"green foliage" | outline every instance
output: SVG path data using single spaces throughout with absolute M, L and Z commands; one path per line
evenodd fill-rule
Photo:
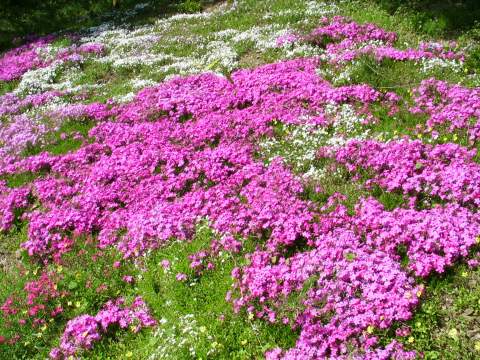
M 7 82 L 3 81 L 0 81 L 0 96 L 4 94 L 12 91 L 17 87 L 18 83 L 18 81 L 11 81 Z
M 113 249 L 102 251 L 98 250 L 97 245 L 92 239 L 80 238 L 75 245 L 75 250 L 65 255 L 62 260 L 62 265 L 50 264 L 46 270 L 57 280 L 56 285 L 59 292 L 68 292 L 68 296 L 61 296 L 46 303 L 48 309 L 53 309 L 59 306 L 64 310 L 54 319 L 47 314 L 39 316 L 46 321 L 45 326 L 32 326 L 31 319 L 25 314 L 29 307 L 22 303 L 18 306 L 19 312 L 16 316 L 10 317 L 10 322 L 0 322 L 0 334 L 6 335 L 20 334 L 20 340 L 13 345 L 0 345 L 0 352 L 5 356 L 9 356 L 14 359 L 45 359 L 52 347 L 56 345 L 63 331 L 66 322 L 76 316 L 87 313 L 95 315 L 106 301 L 122 296 L 127 296 L 134 293 L 131 285 L 122 280 L 124 275 L 136 275 L 137 271 L 131 263 L 127 262 L 122 263 L 118 268 L 112 266 L 114 261 L 121 261 L 120 255 Z M 20 295 L 25 293 L 24 288 L 26 283 L 38 280 L 41 274 L 41 269 L 35 261 L 25 258 L 22 263 L 18 260 L 10 260 L 14 268 L 9 271 L 2 271 L 2 277 L 9 281 L 0 287 L 0 304 L 3 304 L 7 297 L 13 294 Z M 24 226 L 10 236 L 16 239 L 26 240 L 26 227 Z M 24 325 L 18 323 L 22 319 L 28 322 Z M 15 267 L 19 267 L 16 274 L 14 274 Z M 15 243 L 17 248 L 21 244 Z
M 14 188 L 22 186 L 31 182 L 40 176 L 40 174 L 36 173 L 28 172 L 24 172 L 22 173 L 14 174 L 2 177 L 6 182 L 8 187 Z
M 46 138 L 45 144 L 40 144 L 32 145 L 26 148 L 22 155 L 27 156 L 37 155 L 38 154 L 45 151 L 55 155 L 64 154 L 77 149 L 82 145 L 83 140 L 79 138 L 75 138 L 75 135 L 79 134 L 84 137 L 88 137 L 88 131 L 94 126 L 95 122 L 89 119 L 76 119 L 74 120 L 65 122 L 60 126 L 59 130 L 54 133 L 50 134 Z
M 225 252 L 215 259 L 215 269 L 198 276 L 189 267 L 188 255 L 207 248 L 216 235 L 204 224 L 198 227 L 196 235 L 192 242 L 176 242 L 156 251 L 146 258 L 142 278 L 138 283 L 138 290 L 153 311 L 156 318 L 161 320 L 156 332 L 143 332 L 134 338 L 129 336 L 101 343 L 95 350 L 93 357 L 101 359 L 118 358 L 127 349 L 134 353 L 130 356 L 135 359 L 212 359 L 244 359 L 261 358 L 265 350 L 276 346 L 291 347 L 298 336 L 286 326 L 267 324 L 262 321 L 254 320 L 243 314 L 239 316 L 233 313 L 231 303 L 225 301 L 225 295 L 234 281 L 230 275 L 233 268 L 245 260 L 241 253 L 234 256 Z M 179 273 L 184 273 L 188 277 L 186 281 L 177 281 L 175 275 Z M 171 268 L 165 269 L 161 263 L 168 259 Z M 191 354 L 193 348 L 195 355 Z
M 460 264 L 455 268 L 442 275 L 434 276 L 428 283 L 423 301 L 412 319 L 404 324 L 397 324 L 394 328 L 405 325 L 411 327 L 411 334 L 405 337 L 403 341 L 407 348 L 414 349 L 424 354 L 424 359 L 444 359 L 448 360 L 465 359 L 478 359 L 480 355 L 480 333 L 478 325 L 478 318 L 480 314 L 480 269 L 471 269 L 464 264 Z M 380 334 L 381 343 L 389 343 L 394 336 L 394 329 Z

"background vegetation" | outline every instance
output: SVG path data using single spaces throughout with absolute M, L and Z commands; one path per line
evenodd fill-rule
M 43 35 L 62 30 L 74 30 L 97 24 L 112 18 L 115 9 L 119 14 L 145 1 L 133 0 L 78 0 L 74 1 L 64 0 L 46 0 L 42 1 L 32 0 L 2 0 L 0 7 L 0 51 L 4 50 L 19 42 L 21 37 Z M 142 14 L 142 18 L 155 17 L 174 12 L 195 12 L 201 10 L 203 6 L 213 3 L 215 0 L 151 0 L 148 14 Z
M 476 0 L 375 0 L 380 6 L 391 14 L 400 13 L 406 13 L 414 19 L 416 30 L 425 32 L 432 35 L 437 35 L 439 31 L 445 36 L 453 37 L 457 36 L 463 32 L 471 29 L 477 24 L 480 18 L 480 2 Z

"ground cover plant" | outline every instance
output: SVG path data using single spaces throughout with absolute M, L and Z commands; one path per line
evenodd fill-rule
M 419 20 L 409 12 L 390 15 L 376 2 L 271 0 L 263 2 L 245 0 L 219 3 L 196 13 L 174 15 L 138 22 L 153 4 L 137 4 L 120 18 L 94 27 L 43 36 L 8 50 L 0 57 L 0 210 L 2 285 L 0 292 L 0 352 L 10 358 L 187 359 L 416 359 L 474 359 L 480 356 L 479 314 L 480 310 L 480 168 L 478 153 L 480 130 L 480 80 L 475 27 L 455 40 L 442 40 L 444 29 L 411 32 L 409 28 Z

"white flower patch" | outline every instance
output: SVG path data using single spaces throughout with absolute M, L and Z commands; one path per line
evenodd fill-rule
M 239 31 L 234 29 L 227 29 L 216 32 L 215 32 L 212 34 L 215 39 L 223 40 L 230 39 L 235 36 L 239 34 Z
M 325 145 L 330 146 L 344 146 L 348 141 L 353 139 L 360 140 L 364 140 L 368 138 L 370 133 L 369 129 L 364 129 L 362 125 L 365 121 L 364 117 L 358 115 L 352 105 L 346 104 L 339 105 L 333 104 L 328 104 L 325 108 L 326 114 L 334 117 L 334 120 L 332 124 L 333 128 L 332 136 L 326 140 Z
M 324 50 L 316 46 L 310 45 L 311 44 L 306 44 L 294 43 L 291 47 L 285 46 L 284 48 L 285 52 L 285 56 L 286 58 L 309 57 L 314 56 L 318 56 L 324 53 Z
M 49 101 L 45 103 L 40 106 L 33 107 L 24 112 L 27 115 L 32 117 L 38 114 L 44 114 L 54 112 L 59 110 L 69 104 L 62 98 L 60 97 L 52 97 Z
M 212 41 L 207 46 L 207 55 L 200 61 L 205 65 L 213 67 L 216 62 L 223 68 L 231 72 L 238 64 L 238 56 L 234 49 L 227 43 L 220 41 Z
M 295 169 L 305 173 L 312 177 L 317 177 L 317 170 L 312 163 L 315 159 L 318 148 L 325 144 L 328 134 L 327 130 L 322 126 L 307 124 L 302 125 L 289 125 L 285 127 L 286 134 L 282 139 L 270 138 L 265 140 L 260 143 L 261 152 L 269 163 L 275 157 L 280 156 Z
M 461 73 L 463 66 L 463 62 L 457 60 L 451 59 L 433 58 L 431 59 L 422 59 L 421 62 L 422 69 L 420 70 L 424 73 L 430 73 L 438 69 L 448 69 L 456 73 Z
M 36 53 L 45 61 L 53 61 L 55 60 L 57 55 L 62 48 L 51 44 L 49 44 L 43 47 L 39 47 L 35 49 Z
M 141 89 L 147 87 L 153 86 L 157 84 L 156 82 L 150 79 L 146 79 L 136 78 L 130 81 L 131 86 L 136 90 Z
M 126 103 L 130 102 L 135 98 L 136 94 L 133 92 L 129 92 L 129 93 L 122 95 L 114 96 L 112 99 L 117 103 Z
M 15 91 L 16 94 L 33 94 L 43 92 L 51 89 L 54 82 L 59 73 L 60 70 L 63 65 L 63 61 L 55 61 L 46 67 L 34 69 L 28 71 L 23 75 L 21 80 Z
M 207 328 L 203 326 L 199 326 L 193 314 L 189 314 L 179 317 L 175 324 L 172 324 L 165 319 L 162 319 L 158 322 L 160 323 L 153 335 L 150 343 L 156 348 L 148 355 L 148 360 L 173 359 L 178 358 L 180 354 L 187 353 L 191 358 L 195 358 L 196 354 L 196 347 L 201 337 L 205 337 L 209 340 L 214 340 L 213 337 L 206 334 Z
M 207 20 L 216 15 L 216 12 L 200 12 L 202 13 L 182 14 L 177 14 L 170 17 L 166 19 L 162 19 L 157 22 L 157 24 L 167 23 L 180 22 L 187 22 L 191 20 Z
M 338 6 L 334 3 L 329 3 L 313 1 L 308 1 L 306 4 L 305 13 L 304 11 L 305 16 L 311 17 L 328 16 L 334 14 L 339 13 L 340 10 Z
M 245 41 L 250 41 L 254 43 L 254 46 L 257 51 L 263 52 L 277 47 L 276 39 L 290 31 L 290 28 L 285 28 L 278 24 L 272 24 L 261 27 L 252 27 L 250 30 L 241 32 L 237 35 L 232 38 L 232 42 L 239 43 Z
M 206 69 L 202 64 L 199 59 L 189 58 L 184 58 L 177 61 L 171 64 L 165 65 L 158 68 L 159 72 L 170 73 L 169 75 L 164 78 L 167 80 L 178 75 L 186 75 L 195 74 Z
M 359 126 L 364 122 L 364 117 L 358 116 L 354 109 L 352 105 L 346 104 L 338 105 L 332 103 L 325 105 L 325 110 L 326 114 L 334 117 L 333 128 L 335 129 L 335 133 L 341 133 L 352 134 L 357 131 Z
M 282 125 L 283 135 L 276 138 L 269 138 L 262 140 L 259 144 L 264 159 L 269 162 L 274 158 L 280 156 L 299 173 L 303 173 L 302 177 L 306 179 L 322 179 L 326 174 L 325 169 L 316 167 L 314 163 L 318 149 L 323 146 L 341 146 L 347 143 L 351 139 L 366 139 L 369 134 L 368 130 L 362 128 L 362 124 L 365 119 L 357 114 L 352 106 L 347 104 L 339 105 L 333 103 L 325 105 L 325 114 L 332 120 L 330 126 L 308 124 L 308 119 L 304 119 L 306 123 L 299 125 Z
M 158 20 L 152 25 L 145 25 L 133 30 L 126 28 L 115 28 L 110 22 L 103 26 L 90 28 L 87 35 L 81 39 L 81 43 L 102 43 L 107 49 L 106 55 L 94 61 L 108 63 L 115 67 L 129 67 L 139 65 L 155 67 L 151 70 L 166 75 L 173 73 L 181 75 L 193 74 L 213 69 L 221 69 L 225 71 L 231 71 L 239 67 L 239 56 L 235 49 L 237 45 L 246 42 L 251 42 L 256 52 L 264 52 L 277 48 L 276 39 L 281 36 L 291 32 L 291 25 L 269 24 L 255 26 L 246 30 L 224 29 L 212 34 L 204 35 L 199 34 L 189 35 L 186 29 L 185 35 L 177 35 L 178 31 L 171 31 L 181 26 L 188 28 L 192 26 L 198 26 L 214 17 L 223 17 L 237 7 L 224 4 L 211 11 L 193 14 L 180 14 Z M 309 1 L 304 8 L 290 9 L 275 13 L 266 13 L 263 17 L 274 21 L 278 17 L 297 16 L 306 18 L 322 16 L 339 12 L 336 5 Z M 321 51 L 313 46 L 302 44 L 293 44 L 284 48 L 284 58 L 289 58 L 318 55 Z M 189 56 L 179 56 L 172 54 L 172 48 L 189 44 L 195 48 Z

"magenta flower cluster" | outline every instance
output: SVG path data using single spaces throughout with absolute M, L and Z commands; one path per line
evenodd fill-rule
M 122 329 L 126 329 L 131 327 L 132 331 L 137 332 L 142 328 L 155 326 L 156 322 L 151 316 L 146 305 L 141 297 L 136 297 L 131 305 L 125 305 L 125 300 L 121 298 L 107 302 L 102 309 L 95 316 L 87 315 L 81 315 L 69 321 L 61 338 L 59 347 L 51 350 L 50 355 L 51 359 L 66 359 L 80 354 L 81 352 L 92 348 L 95 342 L 97 342 L 108 332 L 116 326 Z
M 20 78 L 26 72 L 33 69 L 47 66 L 51 63 L 52 59 L 47 59 L 42 52 L 45 48 L 55 40 L 55 36 L 49 35 L 30 42 L 7 52 L 0 58 L 0 81 L 10 81 Z M 54 59 L 70 61 L 78 61 L 83 59 L 82 55 L 91 54 L 101 54 L 105 51 L 103 44 L 91 43 L 93 44 L 73 45 L 59 50 Z
M 331 18 L 324 18 L 321 20 L 322 26 L 317 28 L 307 35 L 302 35 L 290 34 L 284 35 L 277 39 L 277 45 L 280 46 L 297 42 L 304 42 L 319 46 L 324 47 L 329 58 L 329 62 L 333 64 L 349 62 L 363 55 L 369 55 L 373 57 L 378 61 L 386 59 L 390 59 L 398 61 L 416 61 L 422 59 L 440 58 L 441 59 L 463 59 L 463 54 L 451 50 L 457 47 L 455 43 L 442 44 L 436 43 L 423 43 L 417 48 L 399 49 L 394 46 L 397 39 L 396 33 L 386 31 L 373 24 L 359 24 L 347 18 L 339 16 Z
M 292 244 L 301 233 L 309 236 L 312 216 L 309 212 L 309 204 L 296 198 L 303 190 L 301 184 L 279 160 L 267 167 L 255 159 L 256 139 L 272 134 L 272 121 L 325 123 L 329 122 L 321 106 L 328 102 L 357 104 L 360 109 L 369 103 L 382 101 L 382 94 L 364 85 L 334 88 L 315 74 L 316 60 L 304 59 L 233 73 L 233 84 L 221 77 L 209 75 L 175 79 L 168 83 L 142 91 L 132 103 L 115 107 L 109 111 L 116 114 L 117 121 L 101 123 L 89 133 L 96 140 L 75 153 L 54 157 L 45 153 L 3 166 L 2 174 L 50 169 L 51 175 L 32 182 L 31 191 L 44 206 L 43 210 L 26 211 L 29 222 L 29 240 L 23 244 L 30 254 L 43 257 L 67 251 L 74 236 L 98 230 L 101 246 L 116 244 L 127 257 L 160 245 L 173 237 L 184 239 L 190 238 L 199 219 L 208 218 L 215 229 L 224 234 L 257 235 L 271 231 L 268 247 L 274 248 L 279 244 Z
M 31 191 L 27 188 L 10 189 L 6 186 L 5 181 L 0 181 L 0 231 L 6 231 L 11 228 L 15 220 L 17 211 L 22 209 L 26 209 L 29 205 L 28 197 Z
M 451 143 L 434 146 L 422 143 L 419 139 L 415 141 L 403 140 L 386 143 L 371 140 L 369 141 L 352 141 L 340 149 L 320 149 L 319 156 L 333 156 L 337 162 L 346 166 L 348 170 L 357 175 L 363 170 L 372 171 L 372 177 L 365 182 L 367 186 L 377 185 L 386 190 L 392 192 L 397 191 L 409 197 L 409 202 L 414 206 L 437 199 L 446 202 L 450 202 L 473 209 L 480 207 L 480 165 L 474 161 L 476 150 L 469 150 L 461 146 Z
M 273 322 L 289 323 L 300 330 L 300 336 L 294 349 L 284 352 L 272 352 L 270 358 L 303 359 L 332 358 L 345 359 L 353 357 L 381 359 L 400 358 L 415 358 L 415 354 L 404 351 L 397 346 L 384 358 L 381 354 L 386 350 L 375 348 L 379 338 L 371 334 L 376 329 L 386 329 L 395 322 L 409 319 L 423 291 L 422 285 L 416 285 L 413 275 L 425 277 L 434 272 L 441 273 L 461 257 L 466 257 L 480 234 L 480 216 L 457 204 L 449 204 L 421 210 L 399 208 L 393 211 L 386 211 L 380 203 L 371 197 L 360 201 L 351 217 L 343 205 L 336 205 L 333 210 L 320 216 L 318 224 L 321 228 L 314 241 L 308 241 L 308 249 L 289 257 L 282 254 L 259 250 L 249 257 L 250 264 L 242 269 L 235 269 L 232 275 L 238 280 L 234 305 L 236 310 L 244 309 L 255 316 Z M 402 267 L 402 250 L 407 257 L 408 263 Z M 305 295 L 292 302 L 299 294 L 304 291 Z
M 54 36 L 47 36 L 14 49 L 7 52 L 0 58 L 0 81 L 10 81 L 19 78 L 27 71 L 37 67 L 40 67 L 45 65 L 40 55 L 38 50 L 43 48 L 49 44 L 54 40 Z
M 426 124 L 430 129 L 439 128 L 445 128 L 451 131 L 466 131 L 472 144 L 480 138 L 480 90 L 477 88 L 467 88 L 460 85 L 451 85 L 444 81 L 437 80 L 432 78 L 422 82 L 419 87 L 414 90 L 414 107 L 412 107 L 411 112 L 417 114 L 422 114 L 427 116 Z

